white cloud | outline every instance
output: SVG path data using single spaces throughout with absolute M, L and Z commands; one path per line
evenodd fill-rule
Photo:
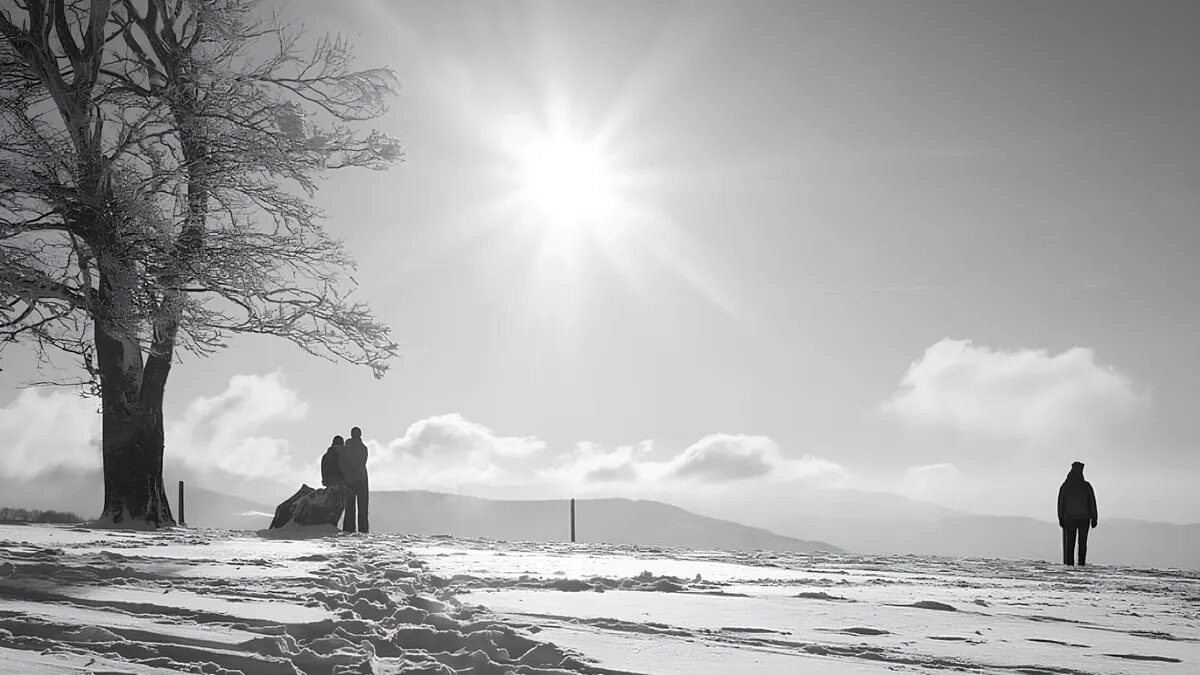
M 830 487 L 845 486 L 849 480 L 849 474 L 843 467 L 831 461 L 807 455 L 797 459 L 786 458 L 772 439 L 763 436 L 711 434 L 674 455 L 666 455 L 650 440 L 609 449 L 597 443 L 580 442 L 571 452 L 549 460 L 550 464 L 536 473 L 539 484 L 570 489 L 573 494 L 591 494 L 645 496 L 650 489 L 656 498 L 694 492 L 699 489 L 726 491 L 736 485 L 748 488 L 765 483 L 800 483 Z
M 369 440 L 370 454 L 369 465 L 373 489 L 392 489 L 404 487 L 446 489 L 476 484 L 528 482 L 531 476 L 532 455 L 542 452 L 546 446 L 545 442 L 535 437 L 501 437 L 483 425 L 469 421 L 456 413 L 427 418 L 412 424 L 403 436 L 384 444 Z
M 231 436 L 243 436 L 267 423 L 282 421 L 294 421 L 303 419 L 308 412 L 309 404 L 301 399 L 297 392 L 287 387 L 283 374 L 277 371 L 266 375 L 236 375 L 231 377 L 225 391 L 213 397 L 199 397 L 188 405 L 180 422 L 195 438 L 214 438 Z
M 0 452 L 0 473 L 10 477 L 27 479 L 58 468 L 73 469 L 94 469 L 100 467 L 102 462 L 100 439 L 101 418 L 98 412 L 98 400 L 83 398 L 67 389 L 23 389 L 8 406 L 0 408 L 0 438 L 4 439 Z
M 411 425 L 404 436 L 387 444 L 388 449 L 413 456 L 424 457 L 482 452 L 507 457 L 524 457 L 543 450 L 546 443 L 535 437 L 500 437 L 484 425 L 469 421 L 456 413 L 423 419 Z
M 308 403 L 302 400 L 297 392 L 287 387 L 283 374 L 278 371 L 267 375 L 238 375 L 231 378 L 225 391 L 213 397 L 200 397 L 189 403 L 180 420 L 166 423 L 166 456 L 200 471 L 215 469 L 245 476 L 286 482 L 314 480 L 304 469 L 313 463 L 310 458 L 297 460 L 288 440 L 261 434 L 263 428 L 273 424 L 303 420 L 308 411 Z
M 927 349 L 921 359 L 911 364 L 893 395 L 880 406 L 885 413 L 915 428 L 945 429 L 1037 443 L 1091 436 L 1134 410 L 1144 401 L 1129 378 L 1110 366 L 1097 363 L 1092 350 L 1078 346 L 1053 356 L 1045 350 L 1024 349 L 1006 352 L 946 338 Z
M 605 486 L 622 483 L 633 483 L 642 479 L 644 462 L 643 458 L 653 451 L 653 441 L 644 441 L 633 445 L 623 445 L 609 451 L 598 443 L 584 442 L 578 443 L 572 452 L 566 455 L 554 466 L 539 471 L 539 478 L 554 483 L 565 483 L 575 485 L 590 485 Z
M 944 497 L 949 493 L 958 492 L 957 488 L 962 482 L 964 477 L 961 471 L 952 463 L 938 463 L 926 465 L 909 467 L 905 470 L 900 486 L 900 493 L 913 499 L 926 500 L 932 500 Z
M 837 463 L 807 455 L 799 459 L 786 459 L 773 439 L 762 436 L 711 434 L 685 449 L 681 454 L 665 464 L 665 476 L 683 480 L 712 483 L 720 483 L 763 478 L 786 480 L 836 479 L 845 475 L 845 470 Z
M 820 481 L 827 485 L 842 485 L 848 477 L 846 470 L 836 463 L 809 455 L 796 459 L 786 459 L 773 439 L 764 436 L 712 434 L 691 445 L 678 454 L 661 459 L 654 458 L 656 448 L 653 440 L 607 449 L 597 443 L 579 442 L 572 452 L 559 458 L 555 464 L 538 472 L 539 479 L 554 484 L 569 485 L 591 491 L 629 490 L 651 485 L 657 490 L 668 486 L 727 485 L 731 483 L 753 483 L 757 481 Z
M 580 442 L 564 453 L 549 452 L 546 442 L 534 436 L 504 436 L 454 413 L 416 421 L 400 437 L 385 443 L 368 440 L 371 481 L 375 490 L 418 488 L 451 491 L 520 486 L 549 490 L 566 488 L 583 493 L 642 493 L 649 488 L 693 489 L 699 485 L 719 486 L 734 482 L 752 486 L 755 481 L 837 481 L 846 472 L 836 463 L 810 456 L 787 459 L 773 440 L 762 436 L 711 434 L 674 456 L 660 452 L 651 440 L 609 449 L 595 443 Z M 319 457 L 307 444 L 301 457 L 279 426 L 300 422 L 311 407 L 278 371 L 267 375 L 234 375 L 223 392 L 192 400 L 178 417 L 167 421 L 165 459 L 172 479 L 186 477 L 205 487 L 258 498 L 262 492 L 319 481 Z M 98 470 L 101 465 L 99 442 L 101 421 L 94 402 L 60 391 L 26 390 L 0 412 L 0 431 L 9 442 L 1 451 L 0 475 L 30 477 L 61 469 Z
M 798 460 L 781 460 L 776 466 L 775 477 L 780 480 L 817 481 L 825 487 L 843 487 L 847 485 L 850 479 L 849 472 L 841 465 L 832 461 L 806 454 Z
M 166 421 L 165 461 L 198 472 L 221 472 L 256 478 L 267 478 L 287 483 L 308 478 L 292 453 L 288 440 L 259 433 L 268 424 L 301 420 L 309 408 L 295 391 L 288 389 L 280 372 L 263 376 L 243 375 L 232 377 L 226 390 L 216 396 L 196 398 L 185 410 L 181 418 Z M 97 399 L 85 399 L 64 389 L 24 389 L 11 404 L 0 408 L 0 436 L 6 440 L 0 451 L 0 473 L 10 477 L 31 478 L 60 469 L 97 470 L 103 466 L 100 447 L 102 420 Z
M 769 438 L 758 436 L 711 434 L 687 448 L 670 463 L 668 476 L 704 482 L 727 482 L 762 477 L 771 473 L 778 458 L 778 446 Z

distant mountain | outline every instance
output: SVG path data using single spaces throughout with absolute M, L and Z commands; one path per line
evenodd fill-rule
M 0 506 L 35 509 L 69 511 L 87 519 L 98 517 L 103 507 L 104 489 L 103 479 L 99 471 L 75 471 L 59 467 L 46 472 L 32 479 L 23 477 L 0 476 Z
M 797 538 L 832 542 L 853 552 L 872 554 L 907 554 L 1061 561 L 1061 531 L 1057 523 L 1030 518 L 972 514 L 894 494 L 846 489 L 813 489 L 788 496 L 769 486 L 755 493 L 753 501 L 723 500 L 717 505 L 683 502 L 683 506 L 705 514 L 721 516 Z M 1089 559 L 1090 563 L 1200 569 L 1200 525 L 1182 525 L 1104 517 L 1089 539 Z M 773 504 L 787 504 L 786 508 L 763 508 Z
M 895 495 L 849 490 L 814 490 L 784 499 L 765 490 L 754 502 L 683 503 L 687 510 L 659 502 L 618 499 L 581 500 L 577 502 L 578 541 L 698 548 L 789 550 L 839 550 L 871 554 L 917 554 L 1061 561 L 1061 534 L 1056 523 L 1029 518 L 974 515 Z M 568 501 L 491 500 L 420 491 L 372 493 L 372 523 L 376 531 L 448 534 L 514 540 L 563 541 L 569 539 Z M 1089 541 L 1091 563 L 1200 569 L 1200 524 L 1182 525 L 1103 517 Z M 100 473 L 59 470 L 32 480 L 0 478 L 1 506 L 74 511 L 85 518 L 97 516 L 104 496 Z M 185 519 L 192 526 L 237 529 L 260 529 L 269 525 L 277 503 L 289 497 L 294 490 L 264 490 L 265 504 L 187 483 Z M 168 483 L 168 497 L 175 508 L 175 494 Z M 786 510 L 774 505 L 788 503 Z
M 569 500 L 494 500 L 422 491 L 372 492 L 371 501 L 372 526 L 379 531 L 392 531 L 425 534 L 445 534 L 510 540 L 569 541 Z M 577 541 L 585 542 L 708 549 L 800 551 L 841 551 L 838 547 L 819 541 L 807 541 L 779 535 L 764 529 L 700 515 L 660 502 L 614 498 L 576 500 Z
M 697 498 L 695 502 L 684 499 L 676 503 L 684 508 L 706 515 L 725 518 L 761 527 L 777 532 L 793 531 L 798 522 L 807 522 L 813 519 L 840 521 L 874 521 L 885 520 L 890 523 L 932 523 L 948 518 L 969 516 L 973 514 L 895 494 L 843 488 L 818 488 L 799 490 L 790 485 L 765 485 L 751 493 L 745 492 L 729 496 L 717 502 Z M 836 543 L 837 539 L 823 539 Z
M 875 519 L 885 514 L 888 519 L 897 522 L 931 522 L 948 518 L 974 515 L 962 511 L 896 494 L 844 488 L 809 490 L 788 500 L 788 504 L 795 504 L 794 512 L 830 517 L 862 519 Z
M 183 518 L 186 524 L 192 526 L 228 529 L 262 529 L 269 525 L 276 507 L 262 504 L 253 501 L 192 485 L 187 485 L 185 494 Z M 179 516 L 175 495 L 171 493 L 171 501 L 175 509 L 175 517 Z
M 1062 561 L 1061 530 L 1056 523 L 1021 517 L 962 515 L 921 522 L 901 522 L 883 512 L 874 519 L 843 519 L 798 515 L 788 524 L 774 521 L 779 531 L 794 536 L 834 541 L 854 552 L 873 554 L 918 554 L 948 556 Z M 1089 563 L 1200 569 L 1200 525 L 1185 525 L 1102 518 L 1097 529 L 1089 533 Z
M 370 519 L 373 532 L 388 533 L 437 534 L 516 541 L 570 541 L 569 500 L 495 500 L 416 490 L 371 492 Z M 576 500 L 577 542 L 703 549 L 841 552 L 838 547 L 819 541 L 806 541 L 725 520 L 703 516 L 660 502 L 614 498 Z M 268 527 L 274 508 L 211 491 L 188 488 L 186 519 L 190 526 L 256 529 Z M 235 515 L 256 512 L 265 514 L 259 517 Z M 291 494 L 278 496 L 280 502 Z
M 76 470 L 59 467 L 31 479 L 0 476 L 0 506 L 73 511 L 87 520 L 100 516 L 104 501 L 104 481 L 100 470 Z M 273 514 L 275 507 L 201 487 L 198 480 L 176 467 L 171 467 L 170 473 L 165 473 L 165 492 L 174 516 L 178 519 L 177 478 L 187 478 L 185 496 L 185 521 L 211 527 L 235 529 L 256 528 L 262 517 L 238 515 L 256 511 Z M 212 485 L 216 480 L 210 477 L 207 482 Z

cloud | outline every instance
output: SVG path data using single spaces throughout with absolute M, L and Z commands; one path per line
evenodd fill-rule
M 818 480 L 825 485 L 844 485 L 848 477 L 847 471 L 836 463 L 808 455 L 798 459 L 786 458 L 772 439 L 763 436 L 711 434 L 674 455 L 664 455 L 654 442 L 649 440 L 609 449 L 597 443 L 581 442 L 568 454 L 559 457 L 548 467 L 538 471 L 537 477 L 541 483 L 567 487 L 585 493 L 636 494 L 648 488 L 661 496 L 663 490 L 693 490 L 700 486 L 723 487 L 733 484 L 752 485 L 765 481 L 782 482 L 796 481 L 809 482 Z
M 371 452 L 368 466 L 372 476 L 372 485 L 385 489 L 405 487 L 450 488 L 483 483 L 507 483 L 527 481 L 531 476 L 530 457 L 546 449 L 546 443 L 536 437 L 507 437 L 498 435 L 484 425 L 469 421 L 456 413 L 427 418 L 412 424 L 403 436 L 384 444 L 372 440 L 368 442 Z
M 410 426 L 403 437 L 388 443 L 387 449 L 418 457 L 437 457 L 449 454 L 467 454 L 482 452 L 507 457 L 524 457 L 545 449 L 545 442 L 535 437 L 500 437 L 484 425 L 466 420 L 460 414 L 454 413 L 423 419 Z
M 309 407 L 286 384 L 280 372 L 263 376 L 241 375 L 231 378 L 225 391 L 215 396 L 197 398 L 188 405 L 180 419 L 166 421 L 166 461 L 195 471 L 200 475 L 209 472 L 288 481 L 301 476 L 302 464 L 296 461 L 287 440 L 260 433 L 271 423 L 298 421 L 304 417 Z M 102 469 L 101 440 L 102 420 L 97 399 L 86 399 L 66 390 L 40 388 L 23 390 L 8 406 L 0 407 L 0 436 L 6 440 L 0 451 L 0 475 L 26 479 L 53 473 L 59 469 L 94 470 Z
M 772 439 L 762 436 L 711 434 L 692 445 L 666 464 L 666 477 L 708 483 L 722 483 L 769 477 L 781 480 L 803 480 L 844 476 L 845 470 L 836 463 L 808 455 L 796 460 L 784 458 L 778 446 Z
M 4 439 L 0 467 L 0 474 L 25 479 L 58 469 L 94 469 L 101 466 L 100 432 L 101 424 L 97 401 L 83 398 L 65 389 L 23 389 L 8 406 L 0 408 L 0 438 Z
M 942 340 L 926 350 L 921 359 L 911 364 L 893 395 L 880 406 L 883 412 L 914 428 L 955 430 L 961 433 L 1022 440 L 1035 444 L 1095 434 L 1107 425 L 1130 414 L 1144 402 L 1130 379 L 1112 367 L 1097 363 L 1092 350 L 1076 346 L 1056 356 L 1044 350 L 1025 349 L 1007 352 L 978 346 L 969 341 Z
M 643 478 L 643 458 L 653 452 L 654 446 L 653 441 L 645 441 L 632 445 L 625 445 L 609 450 L 597 443 L 581 442 L 576 445 L 572 452 L 564 456 L 554 465 L 539 472 L 539 479 L 553 483 L 562 483 L 576 485 L 609 485 L 617 483 L 635 483 Z
M 905 470 L 901 483 L 899 493 L 914 499 L 928 500 L 942 497 L 951 492 L 956 492 L 956 488 L 962 483 L 964 477 L 961 471 L 952 463 L 938 463 L 926 465 L 909 467 Z
M 261 433 L 263 429 L 273 424 L 301 421 L 307 414 L 310 405 L 301 399 L 297 392 L 287 387 L 283 374 L 277 371 L 266 375 L 237 375 L 231 378 L 225 391 L 215 396 L 197 398 L 187 406 L 181 418 L 166 424 L 166 456 L 196 470 L 218 470 L 247 477 L 287 482 L 313 480 L 305 469 L 315 461 L 311 458 L 297 459 L 288 440 Z
M 700 485 L 720 486 L 734 482 L 835 480 L 846 473 L 838 464 L 814 457 L 785 458 L 774 440 L 763 436 L 712 434 L 672 456 L 648 440 L 612 448 L 584 441 L 556 454 L 537 436 L 505 436 L 455 413 L 430 417 L 413 423 L 402 436 L 386 442 L 367 438 L 372 489 L 429 489 L 467 492 L 521 487 L 600 494 L 642 494 L 648 489 L 690 490 Z M 176 418 L 166 421 L 165 479 L 194 481 L 198 485 L 253 499 L 319 481 L 319 455 L 306 445 L 301 456 L 285 430 L 306 418 L 310 406 L 279 371 L 267 375 L 234 375 L 222 392 L 193 399 Z M 8 441 L 0 462 L 0 476 L 30 477 L 61 469 L 99 471 L 101 464 L 99 445 L 101 420 L 94 400 L 85 400 L 64 391 L 26 390 L 0 412 L 0 431 Z
M 673 462 L 669 474 L 675 477 L 706 482 L 725 482 L 765 476 L 771 472 L 778 455 L 778 446 L 767 437 L 720 434 L 711 434 L 685 449 Z

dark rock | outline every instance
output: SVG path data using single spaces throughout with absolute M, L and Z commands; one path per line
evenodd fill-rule
M 343 512 L 343 492 L 340 488 L 324 489 L 314 489 L 304 484 L 294 495 L 283 502 L 277 507 L 274 518 L 270 526 L 271 529 L 280 528 L 293 522 L 299 525 L 332 525 L 336 526 Z

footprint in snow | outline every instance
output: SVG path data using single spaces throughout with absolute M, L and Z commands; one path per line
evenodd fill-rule
M 1106 652 L 1105 656 L 1130 660 L 1163 662 L 1172 663 L 1182 663 L 1181 659 L 1170 657 L 1166 657 L 1150 655 L 1132 654 L 1107 654 Z
M 1088 645 L 1067 642 L 1058 640 L 1043 638 L 1027 638 L 1028 641 L 1041 643 L 1052 644 L 1063 646 L 1082 648 L 1089 648 Z

